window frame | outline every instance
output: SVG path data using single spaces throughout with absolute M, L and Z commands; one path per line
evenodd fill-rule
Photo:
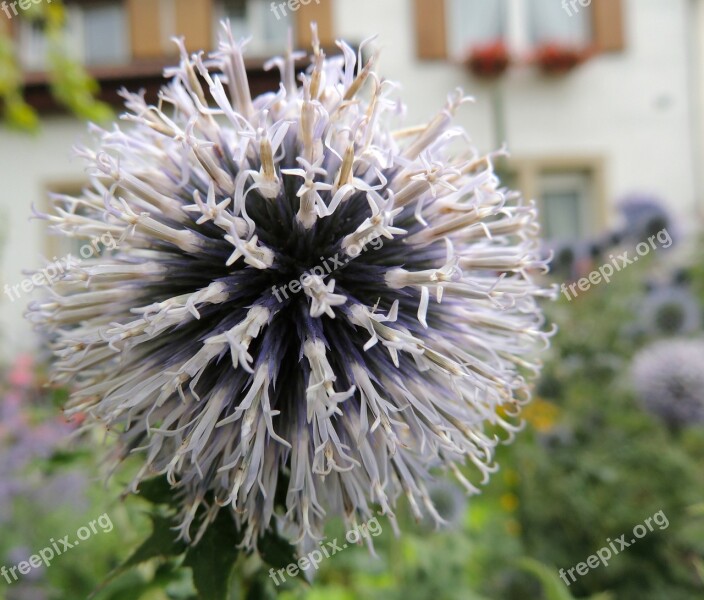
M 445 60 L 452 58 L 450 33 L 447 21 L 451 11 L 446 0 L 414 0 L 412 10 L 415 23 L 415 37 L 417 56 L 418 60 L 427 61 Z M 591 49 L 598 53 L 622 52 L 626 46 L 626 29 L 624 0 L 592 0 L 587 7 L 578 6 L 581 11 L 589 11 L 591 17 L 592 35 Z M 509 7 L 511 14 L 517 11 L 523 13 L 522 33 L 516 34 L 517 23 L 512 22 L 515 16 L 509 15 L 508 19 L 509 39 L 504 41 L 510 44 L 517 44 L 521 51 L 529 36 L 524 0 L 518 0 L 519 4 L 514 0 L 509 0 Z
M 69 56 L 87 68 L 98 68 L 123 67 L 130 64 L 132 60 L 132 50 L 130 42 L 130 22 L 129 15 L 125 14 L 125 4 L 123 0 L 102 0 L 93 2 L 69 2 L 65 8 L 67 17 L 66 21 L 67 33 L 65 39 Z M 87 28 L 86 19 L 86 11 L 100 5 L 110 5 L 119 6 L 123 14 L 123 22 L 124 28 L 123 37 L 122 60 L 114 62 L 88 62 L 86 48 L 87 39 L 85 33 Z M 33 30 L 37 23 L 27 19 L 19 19 L 12 32 L 17 45 L 20 62 L 25 70 L 30 73 L 41 73 L 47 71 L 47 56 L 48 48 L 45 34 L 37 35 L 36 41 L 29 38 L 36 35 Z
M 270 2 L 259 0 L 245 0 L 247 30 L 251 38 L 248 48 L 249 54 L 254 57 L 268 57 L 275 53 L 284 54 L 288 41 L 284 39 L 281 47 L 265 44 L 263 35 L 258 35 L 266 24 L 266 15 L 262 15 L 263 4 L 269 6 Z M 227 17 L 225 6 L 225 0 L 214 0 L 213 5 L 212 28 L 215 36 L 219 33 L 221 21 Z M 287 21 L 294 36 L 294 46 L 297 42 L 296 19 L 295 13 L 287 11 Z M 253 6 L 254 1 L 262 6 L 257 7 Z M 273 12 L 270 17 L 275 20 Z
M 540 212 L 545 211 L 541 195 L 542 190 L 541 181 L 542 174 L 559 175 L 574 175 L 578 173 L 586 173 L 590 176 L 591 186 L 592 204 L 581 207 L 584 229 L 581 233 L 585 239 L 604 230 L 608 223 L 607 196 L 605 173 L 605 159 L 601 156 L 580 155 L 566 156 L 545 156 L 513 157 L 506 160 L 501 169 L 509 174 L 515 182 L 515 188 L 520 191 L 524 199 L 530 200 L 534 199 Z

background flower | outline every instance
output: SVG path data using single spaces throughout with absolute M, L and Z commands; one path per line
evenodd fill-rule
M 678 235 L 677 228 L 672 216 L 661 199 L 651 195 L 634 193 L 626 196 L 620 200 L 618 206 L 622 219 L 622 232 L 625 238 L 638 242 L 646 241 L 650 236 L 654 235 L 666 228 L 676 243 Z
M 674 339 L 655 342 L 638 353 L 634 358 L 632 370 L 632 379 L 640 400 L 645 409 L 663 420 L 668 426 L 675 428 L 704 423 L 704 342 L 698 340 Z
M 697 299 L 689 290 L 682 286 L 662 286 L 654 289 L 644 297 L 639 313 L 639 319 L 644 329 L 654 334 L 672 336 L 689 334 L 700 329 L 702 324 L 701 317 L 702 309 Z

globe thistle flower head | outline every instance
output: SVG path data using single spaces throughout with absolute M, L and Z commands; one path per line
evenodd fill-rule
M 675 336 L 688 334 L 701 329 L 701 316 L 702 310 L 696 297 L 683 286 L 658 286 L 644 298 L 640 311 L 640 319 L 645 330 L 657 335 Z
M 547 270 L 539 256 L 535 205 L 502 188 L 493 170 L 493 155 L 483 156 L 468 145 L 466 132 L 453 124 L 453 116 L 466 99 L 458 90 L 427 124 L 399 131 L 392 127 L 404 110 L 393 85 L 375 73 L 376 53 L 365 63 L 347 44 L 339 43 L 342 55 L 327 59 L 315 36 L 310 68 L 296 80 L 295 52 L 268 64 L 282 73 L 279 91 L 252 98 L 243 59 L 246 43 L 237 43 L 225 25 L 218 50 L 208 56 L 188 54 L 180 40 L 180 66 L 165 71 L 171 82 L 162 89 L 158 106 L 148 106 L 142 95 L 125 92 L 128 128 L 96 131 L 98 149 L 81 148 L 92 183 L 80 197 L 56 196 L 54 214 L 44 216 L 58 232 L 83 239 L 107 231 L 120 240 L 116 251 L 81 262 L 52 289 L 52 297 L 30 306 L 30 318 L 54 336 L 56 380 L 74 386 L 69 412 L 84 412 L 119 436 L 119 459 L 140 451 L 145 463 L 131 487 L 156 474 L 165 474 L 182 501 L 180 536 L 195 540 L 220 509 L 231 510 L 249 548 L 275 523 L 297 544 L 321 538 L 327 517 L 342 516 L 350 526 L 380 511 L 392 520 L 397 499 L 405 496 L 417 518 L 434 509 L 427 489 L 433 468 L 452 472 L 472 494 L 494 469 L 493 452 L 501 428 L 511 437 L 518 428 L 518 408 L 529 398 L 529 381 L 540 368 L 534 353 L 548 340 L 537 299 L 554 294 L 534 281 L 534 273 Z M 459 466 L 473 464 L 479 478 L 466 478 Z M 193 535 L 195 514 L 206 514 Z
M 626 196 L 619 201 L 618 206 L 624 223 L 623 230 L 623 236 L 638 241 L 643 241 L 663 230 L 668 230 L 673 240 L 677 241 L 677 232 L 673 218 L 662 200 L 654 196 L 637 194 L 634 193 Z
M 700 340 L 672 339 L 656 342 L 640 351 L 634 359 L 631 372 L 631 376 L 640 402 L 647 411 L 658 417 L 670 428 L 678 429 L 688 425 L 704 423 L 704 343 Z

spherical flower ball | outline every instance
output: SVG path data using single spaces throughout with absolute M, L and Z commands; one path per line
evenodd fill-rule
M 418 519 L 433 508 L 427 485 L 437 470 L 454 474 L 471 493 L 494 471 L 493 448 L 520 427 L 519 407 L 529 400 L 530 381 L 540 369 L 537 356 L 549 338 L 538 299 L 553 295 L 535 278 L 547 268 L 540 258 L 535 205 L 502 187 L 493 169 L 494 156 L 476 153 L 452 117 L 466 99 L 458 90 L 427 124 L 397 129 L 403 110 L 395 84 L 376 74 L 377 52 L 366 63 L 347 44 L 339 43 L 341 55 L 327 58 L 315 37 L 309 69 L 296 76 L 297 52 L 269 62 L 282 73 L 279 90 L 252 98 L 243 56 L 246 43 L 236 42 L 225 24 L 217 52 L 189 54 L 180 40 L 180 65 L 164 72 L 169 79 L 154 107 L 142 95 L 125 92 L 128 126 L 96 131 L 97 146 L 78 150 L 89 166 L 90 185 L 79 197 L 55 196 L 53 213 L 44 216 L 56 231 L 101 248 L 62 274 L 47 299 L 31 304 L 29 317 L 52 336 L 55 378 L 74 390 L 67 409 L 105 427 L 118 438 L 117 460 L 138 452 L 144 463 L 130 489 L 154 475 L 165 475 L 181 503 L 180 536 L 195 541 L 220 510 L 230 511 L 249 548 L 274 524 L 300 545 L 322 537 L 326 519 L 340 515 L 350 527 L 381 512 L 393 521 L 395 504 L 403 495 Z M 463 464 L 472 465 L 479 477 L 466 476 Z
M 654 334 L 672 336 L 688 334 L 700 330 L 702 322 L 702 309 L 696 297 L 686 287 L 669 285 L 656 288 L 646 295 L 641 304 L 639 312 L 641 321 L 644 329 Z
M 656 236 L 664 230 L 669 233 L 670 237 L 676 242 L 678 237 L 678 228 L 664 201 L 657 197 L 645 194 L 632 193 L 619 200 L 618 207 L 623 223 L 622 233 L 625 237 L 635 241 L 645 241 L 652 236 Z
M 704 340 L 670 339 L 656 342 L 640 351 L 634 358 L 631 373 L 634 386 L 641 404 L 647 411 L 661 419 L 669 428 L 677 429 L 689 425 L 704 423 Z

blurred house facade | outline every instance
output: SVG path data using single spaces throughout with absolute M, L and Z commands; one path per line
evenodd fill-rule
M 600 230 L 615 219 L 615 201 L 624 194 L 639 192 L 660 197 L 679 215 L 693 223 L 703 176 L 695 166 L 704 136 L 704 97 L 699 90 L 704 48 L 693 36 L 696 27 L 704 28 L 704 11 L 699 0 L 443 0 L 311 0 L 307 3 L 265 0 L 67 0 L 70 49 L 102 84 L 102 98 L 119 107 L 118 88 L 143 89 L 154 99 L 163 67 L 174 61 L 173 35 L 185 35 L 190 50 L 214 47 L 219 19 L 229 17 L 236 35 L 253 35 L 248 67 L 255 92 L 276 88 L 278 73 L 263 71 L 264 59 L 283 50 L 290 30 L 299 48 L 310 42 L 309 21 L 317 20 L 323 45 L 333 50 L 335 39 L 344 38 L 355 44 L 376 33 L 383 48 L 380 71 L 401 84 L 410 124 L 424 122 L 444 106 L 448 92 L 460 85 L 477 103 L 463 106 L 456 117 L 481 151 L 491 151 L 506 141 L 512 157 L 500 166 L 510 184 L 541 203 L 546 234 L 553 238 L 580 239 Z M 22 270 L 38 267 L 40 254 L 50 258 L 63 250 L 46 237 L 44 223 L 28 220 L 32 203 L 45 208 L 47 189 L 76 193 L 84 183 L 83 164 L 70 158 L 70 147 L 86 137 L 86 125 L 60 112 L 50 96 L 43 69 L 45 49 L 41 31 L 19 18 L 9 20 L 0 12 L 0 27 L 14 36 L 26 74 L 26 97 L 43 115 L 42 131 L 36 138 L 0 129 L 0 212 L 2 216 L 0 288 L 23 281 Z M 12 302 L 0 294 L 0 329 L 12 347 L 29 347 L 33 341 L 21 316 L 28 297 Z M 495 78 L 477 77 L 465 63 L 467 56 L 487 48 L 504 48 L 512 59 L 508 68 Z M 549 75 L 535 63 L 538 56 L 568 59 L 571 52 L 589 49 L 591 56 L 573 69 L 553 69 Z

